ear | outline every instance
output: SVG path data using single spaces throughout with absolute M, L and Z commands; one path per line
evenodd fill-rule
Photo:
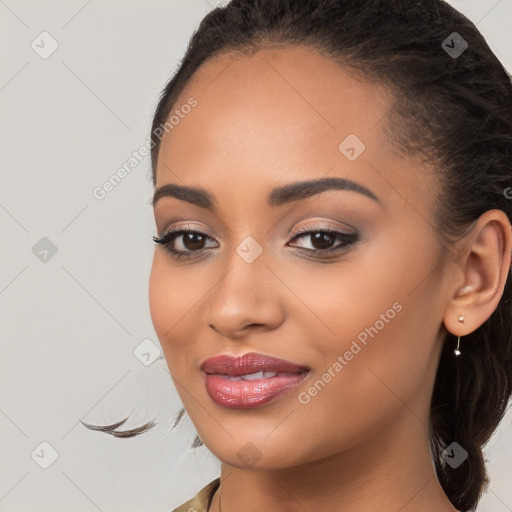
M 457 336 L 461 336 L 471 333 L 479 327 L 489 318 L 496 308 L 502 296 L 506 281 L 510 271 L 512 244 L 512 227 L 505 212 L 501 210 L 489 210 L 480 216 L 470 233 L 466 235 L 467 239 L 462 252 L 463 256 L 458 259 L 456 268 L 462 271 L 456 275 L 463 275 L 454 284 L 455 290 L 448 304 L 443 320 L 445 326 L 448 331 Z M 463 322 L 458 321 L 459 315 L 464 318 Z

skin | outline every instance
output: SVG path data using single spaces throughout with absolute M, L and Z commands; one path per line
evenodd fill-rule
M 225 55 L 204 63 L 178 99 L 175 109 L 194 96 L 199 104 L 163 138 L 158 160 L 156 188 L 171 183 L 204 188 L 217 199 L 214 213 L 173 197 L 161 197 L 153 207 L 158 235 L 184 222 L 212 239 L 186 246 L 179 236 L 172 247 L 184 251 L 207 247 L 207 253 L 189 260 L 174 260 L 164 247 L 156 246 L 149 284 L 150 313 L 174 383 L 200 438 L 221 463 L 221 491 L 215 494 L 210 510 L 226 512 L 341 511 L 384 510 L 406 512 L 455 512 L 435 476 L 428 449 L 429 406 L 442 344 L 447 331 L 461 337 L 461 350 L 464 357 L 464 336 L 478 328 L 496 310 L 510 266 L 512 239 L 510 223 L 502 210 L 486 211 L 460 245 L 443 251 L 434 220 L 434 201 L 440 189 L 432 170 L 409 157 L 399 155 L 384 134 L 391 98 L 375 84 L 364 83 L 313 50 L 288 46 L 267 48 L 250 55 Z M 207 358 L 223 353 L 235 356 L 255 351 L 309 366 L 310 374 L 298 387 L 263 406 L 247 410 L 228 409 L 215 404 L 207 394 L 198 365 Z M 353 191 L 333 190 L 272 208 L 265 203 L 272 187 L 329 176 L 351 179 L 373 191 L 379 202 Z M 402 307 L 354 357 L 305 405 L 298 400 L 350 347 L 357 335 L 377 322 L 397 301 Z M 299 227 L 357 231 L 361 237 L 353 245 L 325 259 L 310 234 L 294 239 L 291 235 Z M 350 134 L 355 134 L 367 147 L 355 161 L 349 161 L 337 147 Z M 260 256 L 248 264 L 235 250 L 250 235 L 264 248 Z M 259 454 L 251 464 L 236 455 L 251 442 Z M 299 247 L 317 249 L 317 255 L 300 253 Z M 332 247 L 342 240 L 331 238 Z

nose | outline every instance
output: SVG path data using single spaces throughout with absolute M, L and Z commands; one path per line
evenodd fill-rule
M 255 260 L 249 263 L 233 251 L 233 255 L 228 262 L 228 269 L 213 288 L 209 298 L 205 313 L 207 325 L 218 334 L 230 338 L 240 338 L 246 336 L 251 332 L 258 331 L 264 332 L 278 328 L 284 318 L 284 308 L 282 284 L 275 277 L 273 273 L 266 265 L 265 251 Z

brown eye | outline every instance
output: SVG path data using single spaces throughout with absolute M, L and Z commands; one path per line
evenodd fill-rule
M 172 230 L 165 233 L 161 236 L 154 236 L 153 238 L 154 242 L 163 246 L 174 258 L 178 259 L 182 257 L 186 258 L 200 255 L 208 249 L 205 245 L 206 242 L 213 241 L 210 237 L 205 234 L 198 231 L 192 230 L 177 229 L 173 231 Z
M 302 251 L 319 255 L 320 257 L 324 254 L 329 254 L 346 249 L 354 244 L 359 238 L 358 232 L 345 233 L 328 229 L 324 230 L 316 229 L 318 230 L 303 231 L 298 235 L 297 235 L 291 240 L 298 240 L 303 239 L 311 245 L 311 247 L 306 247 L 300 244 L 297 248 Z M 340 240 L 342 241 L 336 245 L 336 240 Z
M 202 249 L 206 239 L 205 235 L 200 234 L 193 232 L 195 233 L 186 233 L 179 236 L 183 236 L 182 245 L 188 250 L 194 251 L 197 250 Z
M 311 238 L 312 244 L 316 250 L 317 249 L 322 250 L 330 248 L 335 242 L 336 236 L 330 234 L 324 233 L 314 233 L 309 235 Z

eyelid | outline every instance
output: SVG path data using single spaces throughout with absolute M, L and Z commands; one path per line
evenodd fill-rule
M 174 224 L 170 227 L 163 230 L 158 236 L 164 236 L 169 233 L 173 233 L 179 231 L 187 231 L 200 233 L 205 235 L 213 239 L 208 233 L 206 228 L 199 226 L 195 226 L 187 222 L 181 223 Z
M 319 220 L 315 222 L 317 223 L 310 225 L 302 226 L 290 232 L 289 234 L 293 239 L 298 235 L 305 233 L 309 233 L 315 231 L 334 231 L 338 232 L 342 234 L 351 235 L 356 235 L 358 231 L 353 228 L 345 226 L 336 226 L 326 225 L 324 220 L 322 225 Z
M 289 231 L 288 236 L 292 238 L 300 234 L 307 233 L 315 230 L 319 231 L 323 231 L 327 230 L 332 231 L 338 231 L 343 234 L 349 235 L 353 235 L 357 234 L 357 230 L 345 224 L 342 226 L 338 225 L 334 226 L 325 223 L 328 221 L 317 221 L 319 220 L 313 222 L 313 224 L 298 227 Z M 195 232 L 199 232 L 207 236 L 211 239 L 214 239 L 208 233 L 206 228 L 193 226 L 189 222 L 181 224 L 179 223 L 163 230 L 158 236 L 161 237 L 168 233 L 183 230 Z

